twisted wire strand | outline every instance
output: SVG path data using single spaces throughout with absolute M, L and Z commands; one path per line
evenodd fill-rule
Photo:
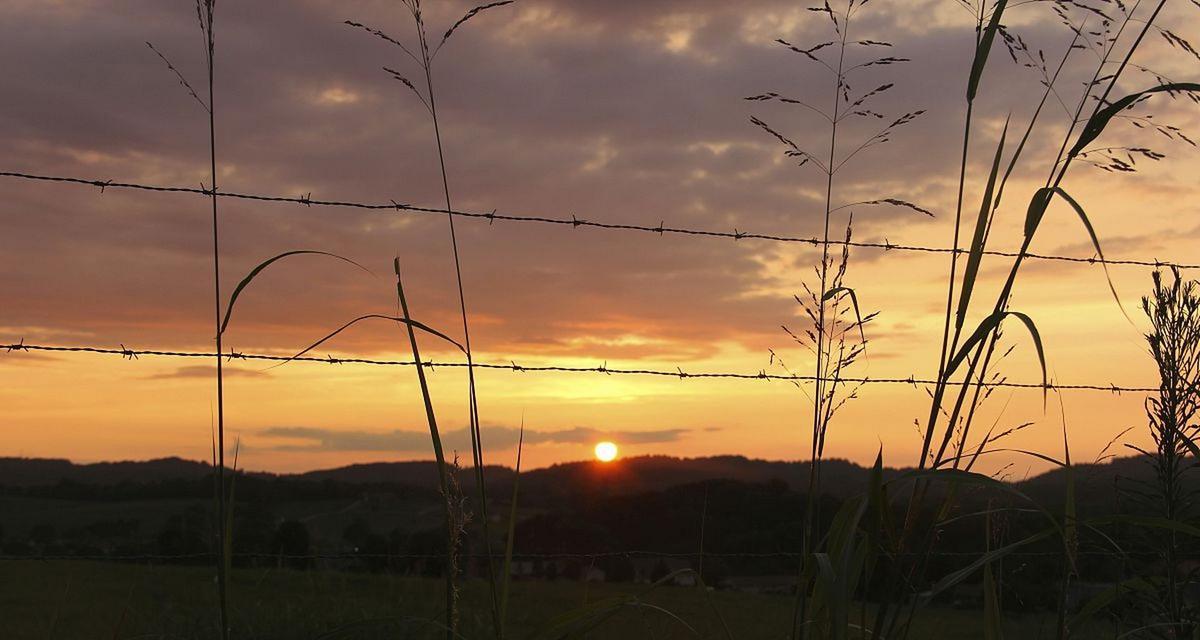
M 679 367 L 674 370 L 652 369 L 616 368 L 604 364 L 596 366 L 521 365 L 513 361 L 509 363 L 474 363 L 476 369 L 505 370 L 515 372 L 551 372 L 649 376 L 685 379 L 723 379 L 804 382 L 815 382 L 817 376 L 770 374 L 761 369 L 758 373 L 720 372 L 688 372 Z M 143 356 L 185 358 L 214 358 L 216 354 L 210 352 L 131 349 L 121 345 L 118 349 L 90 346 L 66 346 L 27 344 L 22 341 L 0 346 L 5 352 L 24 351 L 79 353 L 114 355 L 130 360 L 136 360 Z M 231 351 L 222 355 L 230 360 L 340 364 L 354 364 L 376 366 L 415 366 L 415 361 L 375 359 L 353 357 L 343 358 L 307 356 L 295 357 Z M 967 384 L 991 387 L 1022 389 L 1044 389 L 1050 391 L 1077 390 L 1139 393 L 1158 392 L 1160 387 L 1139 387 L 1110 384 L 1091 384 L 1027 383 L 998 380 L 984 382 L 972 381 Z M 938 381 L 910 376 L 906 377 L 838 377 L 838 382 L 854 384 L 882 384 L 933 385 Z M 429 360 L 420 362 L 422 366 L 432 370 L 440 367 L 453 368 L 467 368 L 466 362 L 437 362 Z M 833 381 L 830 377 L 822 381 Z
M 968 254 L 968 249 L 899 244 L 888 241 L 876 242 L 852 241 L 748 232 L 737 229 L 726 231 L 664 226 L 663 222 L 656 226 L 599 222 L 581 219 L 573 215 L 566 217 L 502 214 L 494 210 L 490 212 L 452 210 L 401 203 L 394 200 L 384 203 L 373 203 L 312 198 L 311 193 L 295 197 L 219 191 L 217 197 L 245 200 L 380 211 L 392 211 L 411 214 L 450 215 L 470 219 L 524 223 L 536 223 L 588 229 L 600 229 L 684 236 L 806 244 L 812 246 L 833 245 L 901 252 L 941 254 L 955 253 Z M 0 177 L 46 182 L 74 184 L 96 187 L 103 191 L 110 189 L 121 189 L 211 196 L 213 192 L 209 188 L 154 185 L 64 176 L 52 176 L 6 171 L 0 173 Z M 1200 264 L 1184 263 L 1145 259 L 1110 259 L 1031 253 L 1024 253 L 1026 259 L 1096 265 L 1116 265 L 1158 268 L 1200 269 Z M 983 255 L 998 257 L 1017 257 L 1022 254 L 1010 251 L 984 250 Z
M 699 558 L 752 559 L 801 558 L 803 553 L 788 551 L 753 552 L 670 552 L 645 550 L 548 553 L 513 553 L 513 559 L 530 560 L 592 560 L 612 558 L 664 558 L 695 559 Z M 197 552 L 178 554 L 58 554 L 24 555 L 8 554 L 0 555 L 0 561 L 167 561 L 211 559 L 218 556 L 219 552 Z M 356 560 L 379 559 L 402 560 L 444 560 L 444 554 L 401 553 L 326 553 L 288 554 L 257 552 L 233 552 L 233 558 L 284 560 Z M 1078 550 L 1074 555 L 1086 557 L 1111 557 L 1115 558 L 1139 556 L 1156 557 L 1156 552 L 1123 552 L 1092 550 Z M 1033 557 L 1059 557 L 1063 555 L 1061 551 L 1012 551 L 1006 556 Z M 928 555 L 943 557 L 978 557 L 982 551 L 928 551 Z M 475 552 L 461 554 L 464 558 L 503 560 L 504 554 L 487 554 Z M 916 551 L 902 555 L 917 556 Z

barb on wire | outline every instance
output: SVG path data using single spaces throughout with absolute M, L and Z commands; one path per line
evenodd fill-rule
M 230 192 L 218 192 L 217 197 L 257 201 L 300 204 L 309 207 L 316 206 L 438 215 L 451 215 L 464 218 L 485 220 L 490 224 L 497 220 L 522 223 L 533 223 L 599 229 L 685 236 L 806 244 L 814 246 L 831 245 L 902 252 L 939 254 L 956 253 L 966 255 L 968 249 L 896 244 L 886 240 L 882 242 L 851 241 L 831 239 L 827 242 L 820 238 L 753 233 L 736 229 L 732 232 L 664 226 L 662 222 L 657 226 L 596 222 L 571 216 L 561 218 L 541 216 L 501 214 L 496 211 L 478 212 L 412 205 L 392 200 L 382 203 L 313 199 L 311 193 L 300 197 L 292 197 Z M 0 177 L 37 181 L 85 185 L 100 188 L 102 192 L 108 188 L 173 193 L 188 193 L 209 196 L 213 193 L 203 186 L 196 188 L 154 185 L 60 176 L 49 176 L 16 172 L 0 171 Z M 1048 254 L 1026 253 L 1023 257 L 1027 259 L 1096 265 L 1136 266 L 1156 268 L 1200 269 L 1200 264 L 1181 263 L 1151 259 L 1102 259 L 1098 257 L 1065 256 Z M 1018 253 L 1009 251 L 985 250 L 982 255 L 998 257 L 1018 257 Z
M 607 361 L 598 366 L 521 365 L 510 359 L 509 364 L 497 363 L 474 363 L 474 368 L 503 370 L 521 373 L 530 372 L 595 373 L 607 375 L 630 375 L 664 377 L 684 379 L 721 379 L 808 382 L 817 381 L 815 376 L 789 374 L 769 374 L 762 370 L 755 373 L 723 372 L 686 372 L 678 365 L 674 371 L 663 369 L 624 369 L 608 367 Z M 0 349 L 10 353 L 14 350 L 119 355 L 127 359 L 135 359 L 139 356 L 151 356 L 185 358 L 214 358 L 216 354 L 207 352 L 127 349 L 123 344 L 120 348 L 107 348 L 88 346 L 63 346 L 26 344 L 23 339 L 17 343 L 0 345 Z M 1110 392 L 1118 395 L 1123 392 L 1137 393 L 1158 392 L 1160 387 L 1136 387 L 1111 384 L 1059 384 L 1052 381 L 1045 383 L 1023 383 L 1004 380 L 990 381 L 971 380 L 966 383 L 990 388 L 1041 389 L 1056 391 L 1081 390 Z M 244 360 L 385 366 L 416 366 L 413 361 L 354 358 L 317 357 L 313 356 L 290 357 L 276 355 L 230 352 L 229 356 Z M 877 384 L 931 385 L 937 381 L 909 376 L 903 377 L 881 377 L 837 378 L 842 383 Z M 468 363 L 422 361 L 420 365 L 431 370 L 435 367 L 466 368 Z

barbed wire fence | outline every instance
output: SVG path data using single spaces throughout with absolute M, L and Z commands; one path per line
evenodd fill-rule
M 264 194 L 217 192 L 219 198 L 410 215 L 449 215 L 478 221 L 549 225 L 574 229 L 654 234 L 663 237 L 726 239 L 820 246 L 826 244 L 904 254 L 967 254 L 965 249 L 878 242 L 832 240 L 745 231 L 736 228 L 731 231 L 668 226 L 662 220 L 657 226 L 600 222 L 569 216 L 522 215 L 418 206 L 393 200 L 375 203 L 314 198 L 311 193 L 293 197 Z M 556 373 L 641 376 L 694 380 L 717 379 L 755 381 L 815 382 L 818 376 L 726 371 L 686 371 L 679 365 L 672 369 L 611 367 L 605 362 L 599 365 L 526 365 L 513 361 L 474 363 L 473 368 L 525 373 Z M 595 562 L 605 559 L 744 560 L 797 560 L 802 554 L 789 551 L 735 552 L 683 552 L 640 550 L 557 553 L 513 553 L 513 560 Z M 130 362 L 144 358 L 213 359 L 217 354 L 211 352 L 86 345 L 62 345 L 27 343 L 23 338 L 8 344 L 0 344 L 0 352 L 78 353 L 119 357 Z M 183 563 L 216 560 L 218 551 L 193 553 L 38 553 L 0 554 L 0 562 L 37 561 L 98 561 L 140 563 Z M 355 357 L 290 356 L 232 351 L 220 354 L 230 360 L 310 364 L 421 367 L 429 369 L 469 367 L 465 362 L 425 360 L 421 362 Z M 213 191 L 203 185 L 192 187 L 134 183 L 114 180 L 0 171 L 0 177 L 31 182 L 94 187 L 104 194 L 108 189 L 213 196 Z M 231 557 L 238 560 L 286 562 L 441 561 L 445 554 L 402 553 L 320 552 L 301 554 L 234 552 Z M 1161 390 L 1158 385 L 1120 385 L 1108 383 L 1013 382 L 1003 378 L 989 381 L 973 380 L 964 384 L 1001 388 L 1122 393 L 1152 393 Z M 1022 257 L 1033 260 L 1094 265 L 1184 269 L 1200 269 L 1200 265 L 1143 258 L 1118 259 L 1025 253 Z M 902 377 L 841 377 L 840 382 L 857 384 L 934 385 L 938 381 L 913 375 Z M 1063 550 L 1051 551 L 1014 551 L 1008 555 L 1017 558 L 1062 557 Z M 1131 555 L 1107 551 L 1077 550 L 1079 557 L 1131 559 Z M 979 551 L 940 551 L 929 555 L 948 558 L 975 558 Z M 466 553 L 464 558 L 498 560 L 503 556 Z M 988 250 L 985 255 L 996 257 L 1018 257 L 1018 253 Z
M 796 551 L 738 552 L 680 552 L 645 550 L 570 552 L 553 553 L 513 552 L 513 560 L 566 560 L 583 561 L 604 559 L 663 558 L 687 560 L 700 559 L 787 559 L 798 560 L 805 554 Z M 220 552 L 206 552 L 163 554 L 150 553 L 128 554 L 0 554 L 0 562 L 35 561 L 110 561 L 133 562 L 174 562 L 212 560 L 220 556 Z M 445 553 L 405 553 L 319 552 L 299 554 L 290 553 L 242 552 L 234 551 L 231 558 L 249 560 L 361 560 L 432 561 L 444 560 Z M 1155 551 L 1080 550 L 1073 553 L 1076 557 L 1105 558 L 1141 558 L 1158 557 Z M 908 552 L 899 555 L 910 557 L 978 558 L 984 551 L 932 550 L 924 553 Z M 1007 558 L 1062 558 L 1064 551 L 1029 551 L 1015 550 L 1004 554 Z M 465 559 L 503 561 L 506 555 L 464 552 L 459 555 Z M 1200 554 L 1194 554 L 1184 559 L 1200 559 Z
M 313 198 L 311 193 L 294 197 L 217 191 L 218 197 L 256 201 L 413 214 L 449 215 L 478 220 L 569 226 L 576 229 L 606 230 L 680 236 L 806 244 L 811 246 L 832 245 L 881 250 L 888 252 L 938 254 L 967 253 L 966 249 L 899 244 L 889 242 L 868 242 L 756 233 L 741 230 L 725 231 L 666 226 L 662 221 L 656 226 L 597 222 L 576 218 L 502 214 L 496 210 L 486 213 L 411 205 L 394 200 L 384 203 L 374 203 Z M 766 372 L 686 371 L 680 366 L 669 369 L 608 367 L 607 362 L 598 366 L 568 365 L 522 365 L 510 359 L 508 363 L 475 363 L 474 368 L 527 372 L 584 373 L 665 377 L 684 379 L 717 379 L 804 382 L 815 382 L 819 377 L 791 374 L 771 374 Z M 146 184 L 105 179 L 46 175 L 0 170 L 0 177 L 27 181 L 96 187 L 103 193 L 108 189 L 187 194 L 211 197 L 214 192 L 203 185 L 192 187 Z M 116 348 L 88 345 L 47 345 L 26 343 L 22 337 L 18 342 L 0 346 L 5 352 L 30 351 L 116 355 L 132 361 L 144 356 L 182 358 L 214 358 L 216 353 L 177 350 Z M 1119 385 L 1114 383 L 1023 383 L 1003 380 L 988 381 L 972 380 L 966 384 L 988 387 L 1058 391 L 1103 391 L 1113 393 L 1146 393 L 1158 391 L 1158 386 Z M 1117 259 L 1025 253 L 1024 258 L 1046 261 L 1108 266 L 1130 266 L 1187 270 L 1200 268 L 1197 264 L 1148 259 Z M 225 355 L 228 359 L 286 362 L 294 361 L 383 366 L 414 366 L 415 362 L 351 357 L 294 357 L 231 351 Z M 936 384 L 935 380 L 910 375 L 902 377 L 844 377 L 838 381 L 856 384 L 904 384 L 914 386 Z M 467 367 L 467 363 L 423 361 L 422 366 L 429 369 Z M 983 254 L 995 257 L 1018 257 L 1019 253 L 989 250 Z
M 215 195 L 222 198 L 328 207 L 414 214 L 445 215 L 477 220 L 485 220 L 492 224 L 497 221 L 567 226 L 577 229 L 604 230 L 725 239 L 739 240 L 756 240 L 783 243 L 795 243 L 816 246 L 844 246 L 907 253 L 956 254 L 967 255 L 967 249 L 900 244 L 888 242 L 868 242 L 758 233 L 735 229 L 728 231 L 665 226 L 665 220 L 656 226 L 598 222 L 578 218 L 574 215 L 555 217 L 498 213 L 498 208 L 488 212 L 469 211 L 412 205 L 392 200 L 386 203 L 372 203 L 338 200 L 314 199 L 311 193 L 294 197 L 219 191 Z M 108 189 L 123 189 L 157 192 L 190 194 L 211 197 L 214 191 L 203 186 L 193 187 L 154 185 L 66 176 L 50 176 L 0 170 L 0 177 L 34 181 L 62 183 L 97 187 L 102 193 Z M 1181 270 L 1200 269 L 1200 264 L 1165 261 L 1154 259 L 1102 259 L 1096 256 L 1086 257 L 985 250 L 982 255 L 997 257 L 1019 257 L 1036 260 L 1101 265 L 1177 268 Z M 863 202 L 856 205 L 876 204 L 872 202 Z
M 510 363 L 473 363 L 473 368 L 511 371 L 519 373 L 532 372 L 588 373 L 614 375 L 650 376 L 686 379 L 721 379 L 808 382 L 819 380 L 817 376 L 793 374 L 769 374 L 764 370 L 754 373 L 696 371 L 688 372 L 679 367 L 674 370 L 662 369 L 634 369 L 610 367 L 606 364 L 593 366 L 522 365 L 510 360 Z M 6 352 L 23 351 L 86 353 L 118 356 L 128 360 L 137 360 L 144 356 L 176 358 L 216 358 L 216 353 L 188 351 L 140 350 L 126 347 L 112 348 L 81 346 L 55 346 L 21 343 L 0 345 L 0 349 Z M 376 366 L 416 366 L 414 361 L 304 356 L 284 356 L 231 351 L 221 355 L 230 360 L 264 361 L 281 363 L 298 362 L 333 364 L 354 364 Z M 969 380 L 967 385 L 997 388 L 1106 391 L 1119 394 L 1125 392 L 1143 393 L 1159 391 L 1159 387 L 1141 387 L 1110 385 L 1011 382 L 1006 380 L 987 381 Z M 876 383 L 881 384 L 926 385 L 936 384 L 935 380 L 912 376 L 903 378 L 846 377 L 837 377 L 838 382 L 856 384 Z M 437 368 L 468 368 L 468 363 L 424 360 L 420 364 L 431 371 Z M 834 381 L 831 377 L 821 381 Z

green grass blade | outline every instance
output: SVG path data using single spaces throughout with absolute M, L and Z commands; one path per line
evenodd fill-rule
M 677 576 L 696 573 L 691 569 L 681 569 L 670 573 L 649 585 L 636 595 L 620 595 L 596 601 L 558 615 L 547 622 L 530 636 L 532 640 L 560 640 L 585 636 L 588 632 L 618 612 L 624 607 L 639 601 L 641 597 L 663 586 L 671 583 Z
M 984 600 L 983 604 L 984 634 L 984 640 L 1003 640 L 1003 630 L 1000 597 L 998 582 L 998 578 L 993 570 L 993 564 L 989 562 L 984 565 L 983 581 L 982 582 Z M 991 549 L 992 521 L 990 512 L 985 519 L 985 539 L 988 549 Z
M 224 515 L 224 521 L 221 525 L 224 529 L 224 535 L 221 561 L 225 567 L 226 575 L 230 575 L 233 552 L 233 518 L 236 481 L 240 448 L 240 436 L 235 443 L 233 465 L 231 471 L 228 498 L 226 502 L 226 511 Z
M 615 596 L 593 602 L 556 616 L 549 621 L 531 636 L 531 640 L 560 640 L 573 637 L 578 637 L 597 626 L 620 610 L 623 606 L 632 601 L 631 596 Z
M 500 603 L 500 627 L 499 632 L 502 639 L 504 634 L 507 609 L 509 599 L 511 582 L 511 569 L 515 537 L 515 529 L 517 517 L 518 496 L 521 462 L 521 456 L 523 448 L 524 418 L 522 418 L 519 437 L 516 464 L 514 472 L 513 488 L 511 502 L 502 578 L 503 582 Z
M 998 0 L 994 6 L 991 18 L 988 25 L 984 30 L 976 50 L 969 78 L 967 97 L 968 101 L 973 101 L 976 97 L 979 85 L 996 35 L 999 29 L 1001 17 L 1007 5 L 1007 0 Z
M 358 323 L 370 319 L 384 319 L 407 326 L 411 330 L 419 330 L 439 338 L 453 345 L 465 353 L 464 347 L 459 343 L 445 334 L 417 321 L 406 318 L 376 314 L 367 314 L 353 319 L 284 361 L 274 366 L 281 366 L 302 356 Z
M 983 320 L 972 335 L 965 341 L 959 351 L 948 363 L 945 374 L 947 378 L 968 358 L 972 349 L 986 339 L 989 334 L 997 330 L 1002 322 L 1009 316 L 1016 317 L 1026 326 L 1034 343 L 1037 353 L 1042 375 L 1043 398 L 1045 403 L 1048 390 L 1048 378 L 1043 343 L 1035 323 L 1029 316 L 1021 312 L 1009 311 L 1001 311 L 991 315 Z
M 998 590 L 996 577 L 992 569 L 992 564 L 988 563 L 984 567 L 983 583 L 984 595 L 984 640 L 1003 640 L 1003 629 Z
M 1056 526 L 1041 531 L 1016 542 L 997 549 L 991 550 L 981 555 L 965 567 L 947 575 L 934 584 L 932 588 L 922 594 L 923 598 L 928 601 L 965 580 L 988 564 L 996 561 L 1023 547 L 1047 538 L 1060 531 Z
M 1027 211 L 1024 226 L 1024 235 L 1027 240 L 1031 239 L 1040 225 L 1054 192 L 1053 188 L 1045 187 L 1038 189 L 1031 198 Z
M 981 264 L 989 218 L 992 207 L 1010 120 L 1006 119 L 1005 125 L 997 147 L 978 215 L 965 270 L 955 318 L 956 329 L 960 331 L 963 326 Z
M 1077 628 L 1091 619 L 1098 613 L 1108 608 L 1122 596 L 1135 592 L 1143 594 L 1153 594 L 1155 590 L 1154 586 L 1142 577 L 1135 577 L 1115 584 L 1099 593 L 1087 602 L 1069 621 L 1069 628 L 1073 629 Z
M 678 615 L 663 607 L 635 600 L 625 604 L 624 606 L 639 608 L 644 608 L 661 614 L 673 620 L 683 627 L 693 636 L 697 638 L 703 638 L 703 635 L 698 632 L 694 627 Z
M 980 455 L 984 454 L 1001 453 L 1014 453 L 1031 457 L 1047 462 L 1059 467 L 1064 466 L 1063 462 L 1049 455 L 1041 453 L 1036 451 L 1018 448 L 1004 447 L 978 450 L 972 457 L 976 458 Z M 950 462 L 958 458 L 947 458 L 945 462 Z
M 721 626 L 723 634 L 726 640 L 734 640 L 732 632 L 725 619 L 718 608 L 707 585 L 698 571 L 696 573 L 697 585 L 705 596 L 706 602 Z
M 415 328 L 411 321 L 407 299 L 404 293 L 399 258 L 393 259 L 396 278 L 397 297 L 409 338 L 411 351 L 414 361 L 419 364 L 414 367 L 416 371 L 431 437 L 438 472 L 439 490 L 441 494 L 447 531 L 446 575 L 445 579 L 446 623 L 447 636 L 452 639 L 456 632 L 456 598 L 455 577 L 452 569 L 454 562 L 454 534 L 447 475 L 447 466 L 435 412 L 424 368 L 420 366 L 421 358 Z
M 1076 560 L 1075 551 L 1078 545 L 1076 494 L 1076 485 L 1073 465 L 1071 461 L 1067 425 L 1065 415 L 1065 411 L 1060 404 L 1063 413 L 1062 418 L 1062 428 L 1064 451 L 1064 463 L 1063 467 L 1066 477 L 1066 497 L 1064 503 L 1064 535 L 1065 550 L 1070 567 L 1074 570 L 1076 566 Z
M 249 272 L 247 276 L 242 279 L 231 294 L 219 331 L 222 335 L 226 331 L 235 304 L 244 289 L 266 268 L 277 261 L 296 255 L 319 255 L 331 257 L 359 268 L 366 272 L 371 273 L 369 269 L 354 261 L 336 254 L 322 251 L 310 250 L 295 250 L 282 253 L 262 262 Z
M 1111 119 L 1119 113 L 1145 97 L 1155 93 L 1166 92 L 1200 92 L 1200 83 L 1167 83 L 1128 95 L 1112 103 L 1092 116 L 1081 132 L 1078 140 L 1068 155 L 1072 157 L 1076 156 L 1101 135 Z
M 866 343 L 865 332 L 860 308 L 855 290 L 849 287 L 843 286 L 838 286 L 826 292 L 822 297 L 822 301 L 828 301 L 842 294 L 847 295 L 851 300 L 860 334 L 860 339 Z
M 1014 484 L 1001 481 L 986 475 L 960 469 L 949 468 L 945 469 L 926 469 L 909 472 L 891 479 L 884 484 L 898 483 L 902 484 L 912 480 L 920 480 L 925 479 L 942 481 L 954 484 L 976 485 L 996 490 L 1019 498 L 1045 517 L 1056 529 L 1060 529 L 1059 523 L 1056 517 L 1027 494 L 1023 492 Z
M 887 492 L 887 486 L 883 479 L 883 449 L 880 445 L 869 479 L 868 501 L 872 518 L 868 531 L 869 539 L 873 540 L 872 549 L 876 550 L 884 548 L 884 535 L 889 548 L 894 531 L 894 525 Z
M 1055 187 L 1054 192 L 1061 196 L 1075 211 L 1085 227 L 1094 248 L 1101 261 L 1109 288 L 1116 302 L 1128 321 L 1129 318 L 1117 292 L 1106 262 L 1099 239 L 1089 218 L 1080 204 L 1061 187 Z

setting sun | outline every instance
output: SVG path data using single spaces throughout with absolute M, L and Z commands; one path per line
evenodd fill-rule
M 602 462 L 610 462 L 616 459 L 618 455 L 618 447 L 613 442 L 605 441 L 597 444 L 594 449 L 595 457 Z

